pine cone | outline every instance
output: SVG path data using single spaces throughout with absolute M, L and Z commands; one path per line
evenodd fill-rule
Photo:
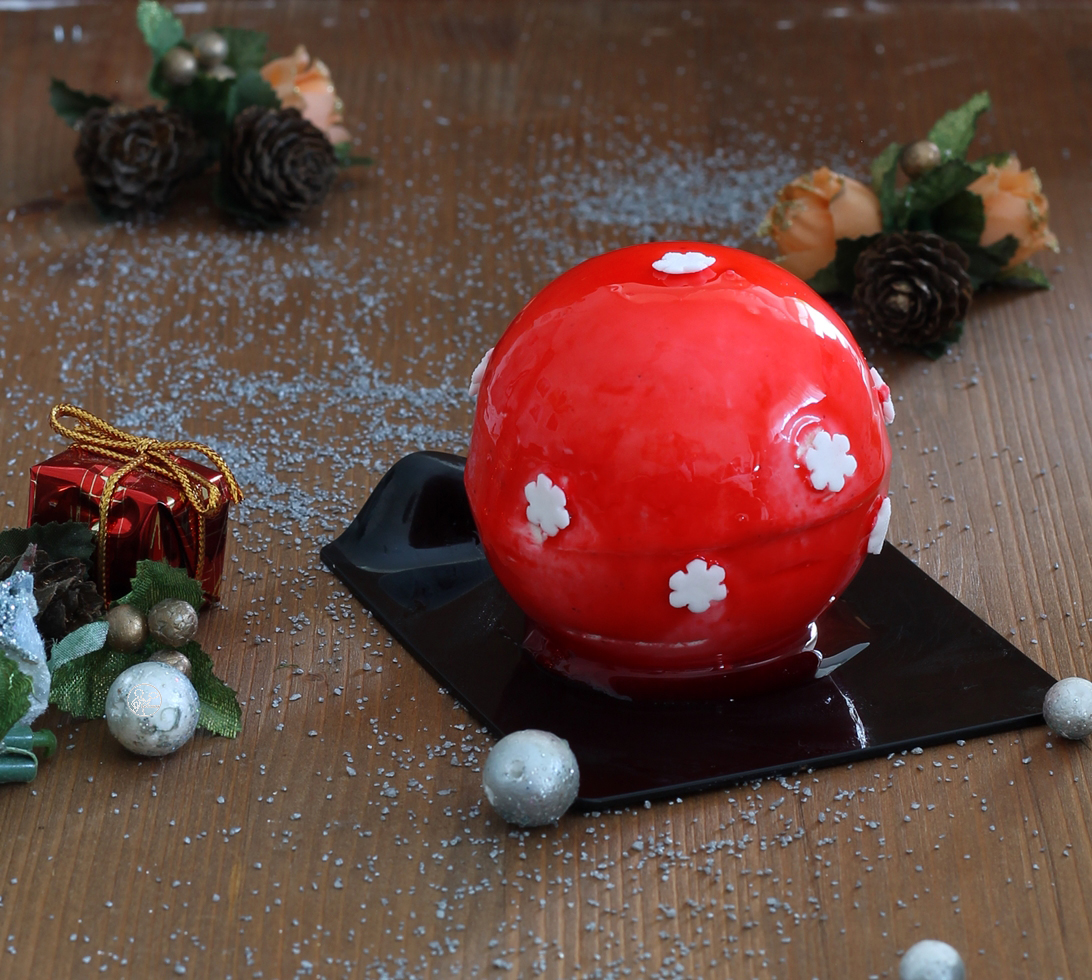
M 21 557 L 0 560 L 0 579 L 4 579 L 17 569 L 30 571 L 34 579 L 34 593 L 38 606 L 38 613 L 35 619 L 38 629 L 48 647 L 75 629 L 102 618 L 105 613 L 102 599 L 84 561 L 75 557 L 52 561 L 47 553 L 35 544 L 29 544 Z
M 973 291 L 968 271 L 969 258 L 957 245 L 937 235 L 926 232 L 902 232 L 884 235 L 860 254 L 855 267 L 856 284 L 853 295 L 854 304 L 879 336 L 895 344 L 921 348 L 949 339 L 966 315 Z
M 234 206 L 267 224 L 283 223 L 321 202 L 334 182 L 337 171 L 337 160 L 333 146 L 320 130 L 302 117 L 297 109 L 272 109 L 252 105 L 236 116 L 229 139 L 225 142 L 221 173 L 225 195 Z
M 174 194 L 180 181 L 191 173 L 201 157 L 199 137 L 184 115 L 176 111 L 149 106 L 135 111 L 124 111 L 114 107 L 91 109 L 79 123 L 79 141 L 75 151 L 75 159 L 85 182 L 89 197 L 101 211 L 112 216 L 126 216 L 137 212 L 158 210 L 165 206 Z

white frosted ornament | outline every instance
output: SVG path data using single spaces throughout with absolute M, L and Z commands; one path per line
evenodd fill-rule
M 558 820 L 575 800 L 579 785 L 579 771 L 577 761 L 567 741 L 549 732 L 535 729 L 528 729 L 509 734 L 500 740 L 490 752 L 482 771 L 483 788 L 490 804 L 506 822 L 526 827 L 541 826 Z
M 1044 700 L 1043 712 L 1045 721 L 1051 730 L 1068 739 L 1080 739 L 1092 733 L 1092 682 L 1081 677 L 1071 676 L 1058 681 L 1048 691 Z
M 122 672 L 111 686 L 106 699 L 106 719 L 110 731 L 124 747 L 137 754 L 147 756 L 162 756 L 172 753 L 190 740 L 196 729 L 200 707 L 198 695 L 189 679 L 177 668 L 159 662 L 143 662 Z
M 965 980 L 965 968 L 961 956 L 951 945 L 938 940 L 926 939 L 916 943 L 907 950 L 899 964 L 899 980 Z

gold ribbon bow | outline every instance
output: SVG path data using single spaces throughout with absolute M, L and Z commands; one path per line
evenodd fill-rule
M 100 584 L 106 590 L 106 538 L 108 515 L 114 492 L 122 479 L 134 470 L 143 469 L 166 478 L 178 486 L 184 499 L 198 517 L 197 540 L 198 551 L 195 578 L 200 580 L 204 572 L 205 556 L 205 517 L 219 509 L 224 497 L 233 502 L 242 501 L 243 494 L 225 460 L 212 449 L 194 441 L 162 441 L 134 436 L 73 405 L 63 403 L 54 406 L 50 415 L 51 427 L 75 446 L 122 463 L 107 480 L 101 493 L 99 506 L 98 559 Z M 207 478 L 182 466 L 175 452 L 189 449 L 204 454 L 223 478 L 223 490 Z M 74 419 L 77 424 L 70 427 L 61 422 L 62 417 Z

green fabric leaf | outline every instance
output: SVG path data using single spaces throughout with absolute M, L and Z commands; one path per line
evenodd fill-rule
M 113 604 L 130 604 L 146 615 L 152 607 L 164 599 L 170 598 L 186 600 L 198 611 L 203 603 L 202 587 L 183 570 L 161 562 L 144 559 L 137 563 L 136 573 L 131 583 L 131 591 L 125 596 L 115 600 Z
M 138 27 L 157 61 L 169 50 L 182 42 L 185 38 L 185 31 L 181 21 L 167 8 L 154 0 L 142 0 L 138 5 L 136 14 Z
M 815 291 L 826 294 L 839 293 L 851 295 L 856 284 L 855 267 L 860 254 L 880 236 L 872 235 L 853 239 L 843 238 L 837 240 L 835 259 L 811 278 L 808 283 Z
M 196 642 L 190 642 L 180 650 L 189 658 L 192 670 L 192 681 L 200 700 L 199 727 L 218 735 L 233 738 L 241 731 L 241 710 L 234 691 L 224 682 L 215 675 L 213 661 Z
M 247 71 L 259 69 L 268 61 L 266 51 L 267 35 L 253 30 L 230 27 L 219 27 L 214 29 L 228 42 L 228 53 L 225 63 L 239 75 Z
M 884 231 L 895 230 L 895 219 L 898 203 L 898 197 L 895 187 L 899 155 L 902 147 L 897 143 L 891 143 L 871 164 L 872 187 L 880 202 Z
M 997 285 L 1011 288 L 1032 289 L 1051 289 L 1052 285 L 1044 272 L 1040 268 L 1026 262 L 1011 268 L 1002 270 L 994 281 Z
M 988 92 L 983 91 L 973 96 L 961 106 L 948 112 L 937 121 L 929 132 L 927 138 L 936 144 L 940 149 L 944 160 L 964 158 L 974 135 L 978 118 L 991 107 L 991 102 Z
M 807 282 L 811 288 L 822 295 L 834 294 L 842 291 L 836 270 L 837 260 L 832 260 L 829 264 L 814 274 Z
M 110 686 L 122 671 L 146 659 L 144 652 L 122 653 L 108 649 L 101 649 L 62 665 L 54 672 L 50 692 L 50 703 L 78 718 L 100 718 L 104 716 L 106 699 Z
M 229 123 L 241 111 L 251 106 L 256 105 L 271 108 L 280 108 L 280 101 L 273 88 L 255 68 L 239 73 L 227 97 L 224 111 L 226 119 Z
M 102 649 L 105 643 L 109 627 L 105 620 L 88 624 L 73 631 L 54 644 L 48 663 L 49 670 L 54 673 L 64 664 Z
M 10 528 L 0 533 L 0 558 L 20 557 L 30 543 L 34 543 L 47 552 L 52 560 L 57 561 L 73 557 L 89 562 L 96 545 L 96 538 L 87 525 L 80 522 L 52 522 L 41 524 L 33 524 L 26 528 Z
M 987 173 L 989 166 L 1000 167 L 1006 163 L 1012 154 L 1008 152 L 999 152 L 1001 153 L 990 154 L 968 163 L 980 176 Z
M 54 78 L 50 85 L 50 104 L 57 114 L 70 126 L 74 126 L 93 108 L 111 106 L 111 101 L 105 97 L 72 89 L 62 81 Z
M 968 190 L 964 189 L 937 207 L 930 216 L 930 224 L 933 231 L 961 246 L 974 246 L 978 244 L 985 226 L 985 218 L 983 202 L 978 195 Z
M 335 154 L 339 167 L 344 168 L 359 165 L 370 165 L 374 162 L 370 157 L 355 155 L 352 152 L 352 147 L 350 142 L 346 140 L 334 145 Z
M 971 262 L 968 271 L 975 290 L 998 279 L 1005 267 L 1015 254 L 1019 246 L 1018 240 L 1013 235 L 1007 235 L 999 241 L 988 246 L 974 245 L 961 246 Z
M 963 190 L 979 176 L 976 170 L 961 160 L 953 159 L 945 162 L 910 183 L 905 189 L 898 218 L 898 227 L 926 231 L 930 225 L 930 213 Z
M 916 348 L 920 353 L 932 360 L 937 360 L 944 354 L 951 345 L 959 341 L 964 331 L 964 321 L 957 321 L 943 338 L 928 344 L 922 345 Z
M 30 708 L 30 695 L 32 691 L 32 682 L 30 677 L 21 670 L 15 661 L 3 654 L 0 654 L 0 737 L 6 734 Z
M 238 219 L 243 225 L 265 229 L 272 229 L 282 227 L 287 224 L 287 220 L 273 221 L 255 211 L 238 195 L 233 191 L 229 183 L 224 180 L 222 173 L 217 176 L 213 191 L 213 197 L 216 204 L 222 211 Z

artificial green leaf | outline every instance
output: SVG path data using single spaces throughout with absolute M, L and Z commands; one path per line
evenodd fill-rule
M 983 286 L 997 280 L 1018 249 L 1020 242 L 1012 235 L 1008 235 L 989 246 L 973 245 L 960 245 L 970 260 L 969 271 L 973 288 L 977 290 Z
M 158 65 L 153 74 L 153 84 L 161 87 L 160 95 L 174 108 L 186 114 L 199 133 L 212 144 L 217 144 L 223 138 L 226 128 L 225 113 L 229 98 L 235 85 L 235 79 L 217 79 L 205 74 L 198 75 L 191 84 L 183 87 L 170 86 L 155 79 L 160 72 Z
M 185 38 L 185 31 L 181 21 L 167 8 L 154 0 L 140 0 L 137 9 L 137 24 L 145 40 L 157 61 L 169 50 L 182 42 Z
M 189 576 L 186 571 L 161 562 L 144 559 L 137 562 L 136 574 L 131 581 L 131 590 L 127 595 L 116 600 L 116 604 L 130 604 L 145 614 L 159 602 L 166 598 L 182 599 L 198 610 L 204 602 L 201 585 Z
M 252 209 L 233 189 L 230 184 L 224 179 L 222 170 L 217 178 L 213 191 L 213 197 L 216 204 L 222 211 L 235 217 L 244 225 L 268 230 L 283 227 L 288 221 L 273 221 Z
M 200 699 L 199 727 L 218 735 L 235 738 L 241 730 L 241 710 L 234 691 L 215 675 L 212 660 L 196 642 L 190 642 L 180 650 L 191 661 L 192 681 Z
M 964 189 L 943 203 L 933 211 L 929 217 L 929 224 L 934 232 L 962 246 L 973 246 L 978 244 L 985 226 L 985 217 L 982 199 L 976 194 L 968 190 Z
M 945 336 L 936 341 L 916 347 L 920 353 L 932 360 L 937 360 L 946 352 L 949 346 L 959 341 L 964 331 L 964 321 L 957 321 Z
M 374 161 L 366 156 L 353 155 L 350 141 L 346 140 L 334 145 L 334 150 L 338 165 L 343 169 L 351 166 L 362 165 L 371 165 Z
M 102 96 L 82 92 L 71 88 L 62 81 L 54 78 L 50 85 L 50 104 L 57 114 L 70 126 L 75 126 L 91 109 L 111 106 L 110 100 Z
M 902 149 L 898 143 L 891 143 L 871 164 L 872 187 L 880 202 L 884 231 L 890 231 L 896 228 L 894 223 L 898 200 L 895 185 L 899 155 Z
M 226 120 L 230 123 L 238 113 L 251 106 L 257 105 L 272 108 L 280 108 L 280 101 L 271 85 L 265 80 L 257 70 L 251 69 L 239 74 L 227 97 L 225 109 Z
M 974 136 L 977 119 L 992 106 L 988 92 L 983 91 L 973 96 L 961 106 L 948 112 L 937 121 L 929 132 L 927 138 L 940 148 L 943 160 L 958 159 L 963 160 Z
M 32 690 L 32 679 L 21 670 L 15 662 L 4 654 L 0 654 L 0 738 L 2 738 L 30 708 L 30 697 Z
M 53 645 L 48 663 L 49 672 L 54 673 L 65 664 L 91 653 L 101 650 L 105 644 L 109 626 L 104 620 L 87 624 L 71 632 Z
M 121 672 L 146 659 L 144 652 L 122 653 L 108 649 L 101 649 L 63 664 L 53 674 L 50 691 L 50 703 L 78 718 L 100 718 L 104 716 L 107 695 L 113 682 Z
M 968 163 L 980 176 L 987 173 L 990 166 L 999 167 L 1003 166 L 1008 160 L 1012 154 L 1008 152 L 1000 152 L 982 157 Z
M 33 524 L 26 528 L 10 528 L 0 533 L 0 558 L 21 557 L 29 544 L 34 543 L 47 552 L 51 559 L 57 561 L 74 557 L 89 561 L 96 545 L 96 539 L 89 526 L 80 522 L 51 522 L 42 524 Z
M 228 53 L 225 63 L 239 75 L 248 70 L 260 69 L 267 61 L 266 49 L 267 35 L 253 30 L 230 27 L 219 27 L 215 29 L 228 42 Z
M 962 160 L 952 159 L 947 161 L 913 181 L 906 188 L 902 199 L 898 227 L 919 230 L 928 230 L 930 213 L 963 190 L 980 175 Z
M 808 284 L 819 293 L 826 294 L 842 293 L 848 296 L 852 294 L 856 283 L 855 267 L 860 254 L 880 236 L 872 235 L 852 239 L 846 238 L 838 239 L 836 243 L 836 252 L 834 260 L 808 280 Z
M 807 284 L 814 290 L 822 295 L 828 295 L 838 293 L 842 291 L 836 270 L 837 260 L 832 260 L 829 264 L 821 269 L 807 280 Z
M 1026 262 L 1013 267 L 1002 270 L 994 280 L 997 285 L 1011 288 L 1032 289 L 1051 289 L 1052 285 L 1044 272 L 1038 267 Z

